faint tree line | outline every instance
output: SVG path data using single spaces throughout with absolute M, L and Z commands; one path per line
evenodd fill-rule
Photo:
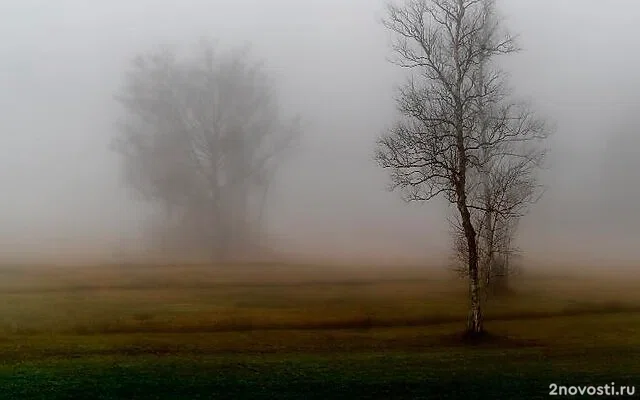
M 128 184 L 146 201 L 159 207 L 161 213 L 155 216 L 151 224 L 158 247 L 174 250 L 205 251 L 212 260 L 225 260 L 231 256 L 259 249 L 265 230 L 263 214 L 269 186 L 277 166 L 287 148 L 298 132 L 296 121 L 283 119 L 270 78 L 261 64 L 252 60 L 248 51 L 243 49 L 219 53 L 210 42 L 202 40 L 195 53 L 187 57 L 179 57 L 173 49 L 161 48 L 136 56 L 124 76 L 124 83 L 117 97 L 124 110 L 115 147 L 122 157 Z

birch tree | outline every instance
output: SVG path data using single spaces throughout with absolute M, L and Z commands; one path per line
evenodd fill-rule
M 470 336 L 478 336 L 484 333 L 481 298 L 481 265 L 478 233 L 484 218 L 477 218 L 482 213 L 507 217 L 520 213 L 523 202 L 507 201 L 531 182 L 519 179 L 528 175 L 521 171 L 534 171 L 543 154 L 537 144 L 547 136 L 544 125 L 530 110 L 526 104 L 512 100 L 505 75 L 499 67 L 499 57 L 518 51 L 513 37 L 502 28 L 500 20 L 495 17 L 494 1 L 490 0 L 407 0 L 402 5 L 390 4 L 384 24 L 393 35 L 394 63 L 409 69 L 409 78 L 400 88 L 397 101 L 400 117 L 393 127 L 379 139 L 376 154 L 378 164 L 389 170 L 393 189 L 399 189 L 407 201 L 428 201 L 441 194 L 455 207 L 460 228 L 463 235 L 467 277 L 469 281 L 469 312 L 467 331 Z

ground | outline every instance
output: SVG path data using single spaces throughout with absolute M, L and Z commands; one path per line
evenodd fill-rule
M 512 294 L 488 302 L 486 326 L 492 336 L 486 343 L 472 346 L 461 342 L 459 334 L 464 327 L 466 300 L 464 283 L 435 268 L 296 265 L 231 265 L 214 267 L 194 265 L 121 265 L 113 266 L 5 266 L 0 271 L 0 399 L 220 399 L 435 398 L 547 398 L 551 385 L 637 385 L 637 396 L 640 392 L 640 279 L 628 271 L 564 274 L 528 271 L 514 280 Z

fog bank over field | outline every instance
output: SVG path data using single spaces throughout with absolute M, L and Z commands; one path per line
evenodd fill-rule
M 387 193 L 388 175 L 373 160 L 374 141 L 395 119 L 394 87 L 403 80 L 403 70 L 389 63 L 389 35 L 379 22 L 384 13 L 383 0 L 142 0 L 114 2 L 10 0 L 0 3 L 0 166 L 0 260 L 114 260 L 143 255 L 144 223 L 150 212 L 123 183 L 119 156 L 109 149 L 122 109 L 114 99 L 132 57 L 162 43 L 187 48 L 204 36 L 215 39 L 222 49 L 251 44 L 252 54 L 264 60 L 266 70 L 273 76 L 283 111 L 288 115 L 300 114 L 302 134 L 282 166 L 270 191 L 267 219 L 270 242 L 278 253 L 300 257 L 382 262 L 425 260 L 436 263 L 448 256 L 450 243 L 447 206 L 442 199 L 422 204 L 405 204 L 396 193 Z M 637 206 L 640 195 L 640 80 L 637 76 L 640 57 L 634 50 L 639 35 L 640 3 L 629 0 L 598 1 L 504 0 L 497 2 L 511 31 L 518 34 L 522 52 L 504 61 L 516 93 L 531 100 L 537 111 L 555 126 L 548 169 L 542 174 L 547 193 L 522 221 L 518 242 L 530 262 L 629 264 L 640 259 L 640 213 Z

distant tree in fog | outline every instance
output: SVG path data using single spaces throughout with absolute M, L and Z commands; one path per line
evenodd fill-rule
M 548 135 L 544 125 L 525 104 L 511 100 L 505 77 L 497 64 L 498 57 L 518 51 L 511 35 L 502 31 L 500 21 L 496 17 L 493 0 L 407 0 L 401 5 L 390 4 L 384 24 L 395 35 L 393 49 L 397 57 L 395 62 L 413 73 L 399 91 L 396 102 L 402 118 L 378 141 L 376 156 L 379 165 L 390 170 L 393 189 L 401 189 L 407 201 L 427 201 L 441 194 L 456 207 L 460 235 L 459 248 L 463 253 L 470 290 L 470 308 L 467 331 L 472 337 L 484 333 L 481 295 L 483 264 L 493 257 L 490 253 L 498 248 L 499 235 L 511 238 L 514 221 L 536 197 L 535 172 L 543 158 L 544 150 L 539 145 Z
M 283 153 L 297 133 L 296 121 L 285 121 L 279 108 L 271 81 L 261 64 L 253 61 L 248 51 L 240 49 L 219 54 L 209 42 L 203 41 L 191 57 L 178 57 L 175 51 L 163 48 L 136 56 L 124 77 L 124 84 L 116 98 L 126 111 L 119 123 L 120 132 L 114 147 L 121 154 L 127 181 L 144 200 L 161 207 L 162 217 L 154 221 L 155 233 L 164 239 L 161 245 L 165 247 L 181 243 L 192 246 L 184 250 L 206 250 L 213 259 L 221 260 L 239 252 L 254 250 L 264 232 L 262 216 L 267 189 Z

